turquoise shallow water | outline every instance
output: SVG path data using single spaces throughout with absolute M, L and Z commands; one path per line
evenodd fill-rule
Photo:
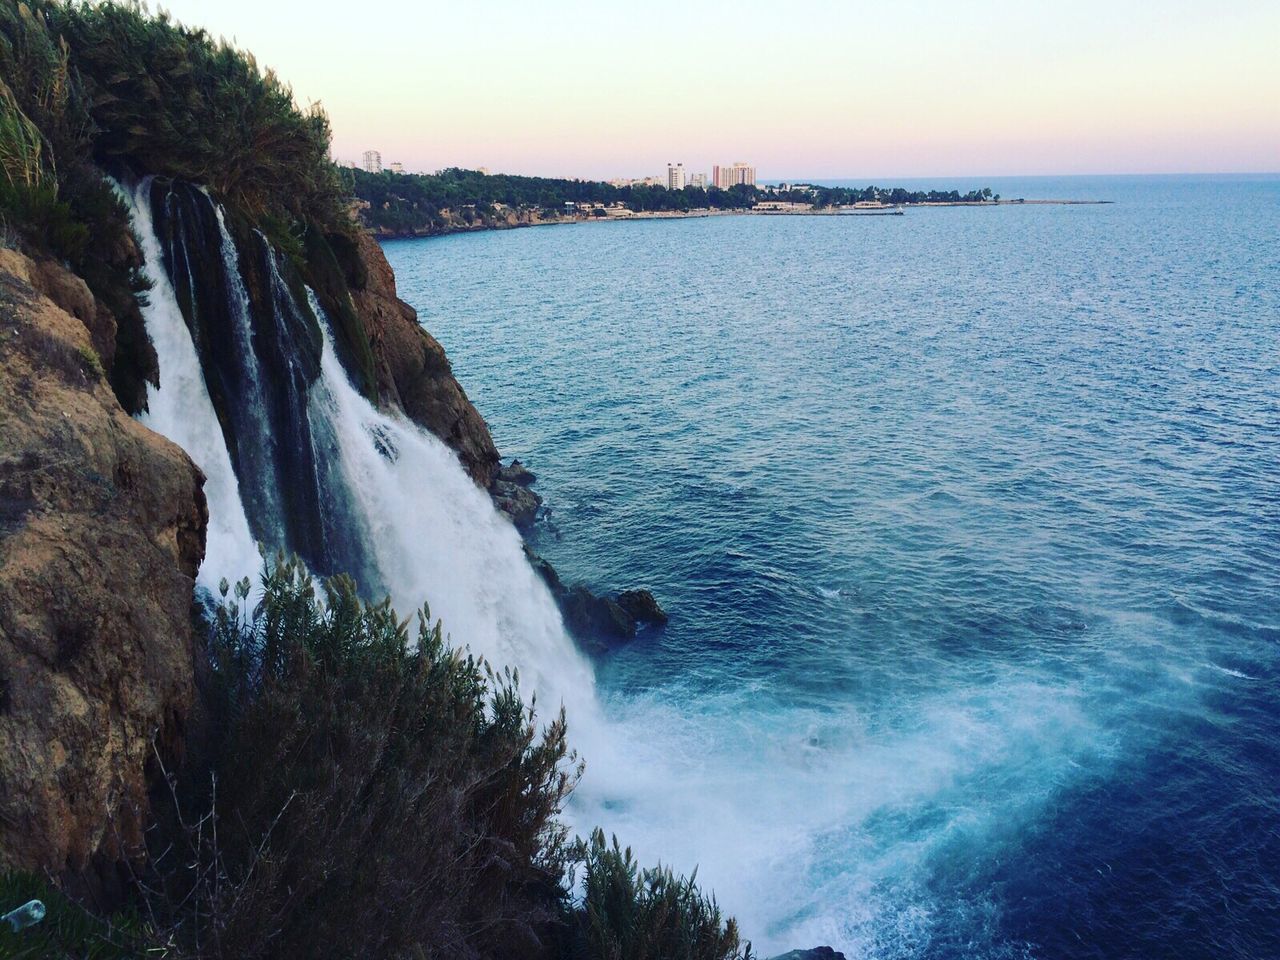
M 902 218 L 730 218 L 552 227 L 386 244 L 402 293 L 441 342 L 504 452 L 532 466 L 549 509 L 535 544 L 567 576 L 603 588 L 648 585 L 673 615 L 670 624 L 596 664 L 600 694 L 617 727 L 630 772 L 589 789 L 580 812 L 709 884 L 766 950 L 827 943 L 866 957 L 1268 957 L 1280 954 L 1280 177 L 982 180 L 1006 196 L 1104 196 L 1113 206 L 910 209 Z

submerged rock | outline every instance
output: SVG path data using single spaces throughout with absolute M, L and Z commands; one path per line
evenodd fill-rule
M 805 950 L 793 950 L 775 957 L 771 960 L 846 960 L 845 955 L 829 946 L 820 946 Z

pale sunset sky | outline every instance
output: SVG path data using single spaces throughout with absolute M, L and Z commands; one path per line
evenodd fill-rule
M 1280 0 L 1036 2 L 1032 0 L 975 0 L 971 2 L 692 2 L 645 4 L 580 0 L 463 2 L 286 0 L 174 0 L 160 5 L 180 21 L 234 41 L 291 84 L 300 103 L 320 101 L 333 121 L 335 158 L 353 162 L 368 147 L 416 172 L 460 165 L 513 173 L 594 178 L 655 175 L 677 160 L 694 172 L 741 159 L 756 165 L 761 179 L 1103 173 L 1268 172 L 1280 171 Z

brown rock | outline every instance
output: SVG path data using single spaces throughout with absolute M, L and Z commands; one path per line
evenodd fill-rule
M 518 459 L 514 459 L 510 464 L 499 468 L 496 476 L 496 480 L 527 487 L 536 482 L 536 475 L 525 467 Z
M 488 487 L 498 466 L 498 454 L 486 424 L 455 378 L 443 347 L 418 324 L 415 310 L 397 297 L 394 274 L 374 236 L 361 231 L 356 248 L 368 274 L 364 289 L 352 289 L 352 299 L 371 343 L 375 361 L 378 392 L 382 403 L 396 406 L 417 423 L 434 433 L 457 452 L 461 463 L 479 486 Z
M 39 294 L 30 278 L 48 284 L 48 273 L 10 251 L 0 251 L 0 866 L 79 875 L 92 864 L 110 864 L 140 846 L 147 810 L 147 770 L 154 742 L 172 760 L 181 747 L 184 724 L 193 699 L 193 633 L 190 619 L 193 578 L 202 557 L 207 516 L 200 473 L 181 449 L 125 415 L 107 384 L 84 322 Z M 82 312 L 90 307 L 73 284 L 55 276 L 64 303 Z
M 12 251 L 5 251 L 3 266 L 22 279 L 64 311 L 79 319 L 90 332 L 92 346 L 104 368 L 109 370 L 114 359 L 117 322 L 111 312 L 97 302 L 84 280 L 51 259 L 32 261 Z
M 97 306 L 93 296 L 84 280 L 64 268 L 54 261 L 46 259 L 32 262 L 29 273 L 32 286 L 64 311 L 74 316 L 88 327 L 92 326 L 96 318 Z
M 508 516 L 519 530 L 526 531 L 532 527 L 537 517 L 537 512 L 542 502 L 539 496 L 524 486 L 499 479 L 493 482 L 490 489 L 491 496 L 497 509 Z

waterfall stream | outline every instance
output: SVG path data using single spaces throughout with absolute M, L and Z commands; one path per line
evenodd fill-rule
M 163 256 L 151 213 L 149 179 L 129 189 L 120 189 L 130 210 L 145 262 L 145 271 L 153 286 L 141 308 L 147 331 L 156 351 L 160 372 L 160 387 L 148 387 L 148 411 L 140 416 L 142 423 L 181 446 L 206 475 L 205 490 L 209 513 L 206 553 L 197 576 L 197 585 L 213 591 L 222 577 L 233 580 L 258 570 L 261 562 L 241 498 L 240 485 L 210 396 L 193 339 L 185 323 L 170 280 L 163 266 Z
M 524 691 L 537 693 L 542 704 L 565 704 L 577 727 L 595 716 L 592 669 L 567 636 L 554 600 L 525 558 L 518 533 L 463 470 L 454 453 L 437 438 L 411 422 L 379 412 L 352 385 L 337 356 L 323 321 L 324 343 L 320 377 L 310 389 L 311 414 L 330 425 L 338 446 L 342 472 L 352 500 L 344 506 L 348 522 L 361 528 L 373 550 L 376 568 L 397 609 L 404 614 L 429 601 L 432 617 L 441 619 L 456 645 L 466 645 L 498 666 L 519 667 Z M 312 308 L 323 319 L 323 312 L 312 294 Z
M 233 338 L 242 395 L 227 397 L 227 422 L 249 423 L 237 439 L 243 451 L 237 462 L 210 395 L 196 342 L 179 306 L 152 215 L 151 179 L 121 191 L 129 204 L 153 288 L 143 314 L 159 360 L 161 387 L 150 392 L 144 423 L 182 446 L 205 473 L 210 516 L 208 545 L 197 583 L 212 590 L 222 577 L 256 576 L 261 563 L 241 493 L 270 481 L 290 485 L 271 499 L 286 502 L 306 489 L 313 515 L 306 524 L 288 523 L 280 509 L 256 512 L 266 547 L 308 552 L 331 562 L 320 574 L 351 572 L 371 596 L 385 591 L 403 616 L 428 603 L 456 646 L 468 648 L 496 665 L 518 668 L 525 698 L 536 694 L 544 721 L 563 703 L 579 732 L 598 729 L 592 670 L 566 633 L 554 600 L 525 558 L 518 533 L 468 477 L 453 452 L 439 439 L 407 420 L 377 411 L 353 386 L 335 352 L 322 308 L 309 290 L 311 309 L 321 322 L 323 343 L 319 375 L 295 397 L 275 401 L 277 410 L 305 408 L 299 420 L 268 434 L 271 384 L 255 358 L 254 320 L 236 249 L 220 209 L 215 209 L 225 276 L 226 318 L 232 329 L 203 332 Z M 302 315 L 263 240 L 272 303 L 271 332 L 292 390 L 303 378 L 297 358 L 281 351 Z M 306 449 L 286 462 L 274 450 L 290 446 Z M 312 537 L 305 545 L 290 539 L 300 528 Z M 233 461 L 241 471 L 267 471 L 271 476 L 238 476 Z M 180 246 L 186 242 L 180 231 L 167 242 Z M 299 462 L 310 466 L 308 475 L 297 475 Z M 180 250 L 184 262 L 200 252 Z

